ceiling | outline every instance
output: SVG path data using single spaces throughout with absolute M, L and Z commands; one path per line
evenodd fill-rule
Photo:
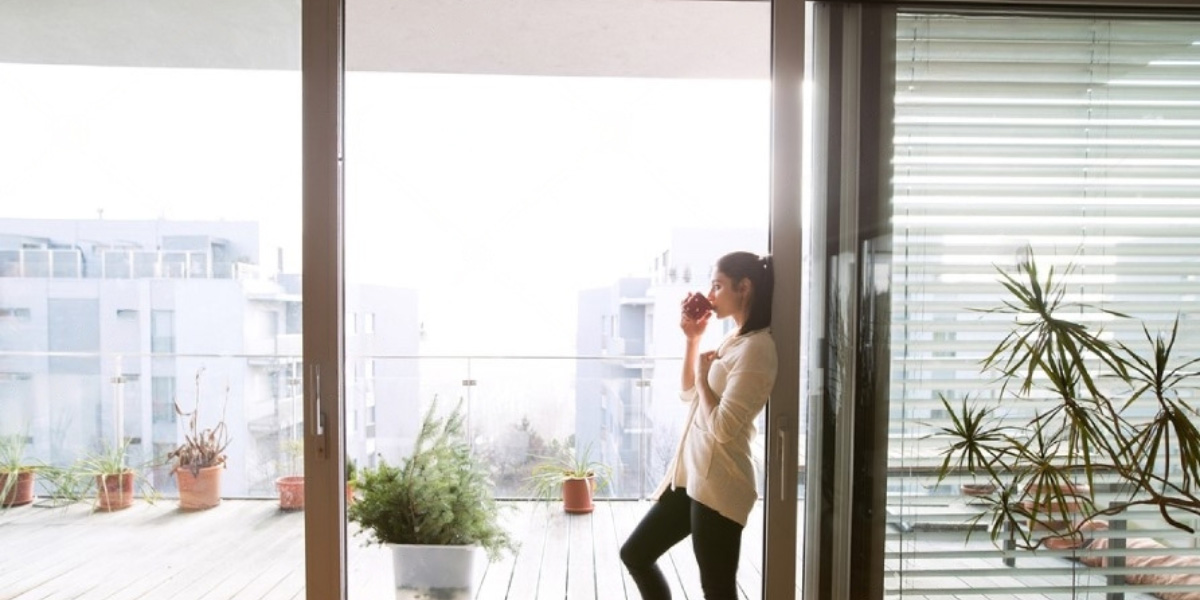
M 346 62 L 349 70 L 583 76 L 721 78 L 769 78 L 770 4 L 765 2 L 652 0 L 347 0 Z M 0 62 L 121 66 L 294 70 L 299 68 L 300 0 L 0 0 Z

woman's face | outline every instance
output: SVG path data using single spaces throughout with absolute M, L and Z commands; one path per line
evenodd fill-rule
M 714 310 L 716 318 L 724 318 L 743 312 L 748 304 L 750 283 L 748 279 L 743 279 L 735 285 L 729 277 L 717 270 L 707 297 L 714 306 Z

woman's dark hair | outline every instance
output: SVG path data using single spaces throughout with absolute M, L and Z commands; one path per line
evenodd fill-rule
M 750 279 L 752 286 L 751 302 L 746 320 L 742 325 L 739 334 L 743 335 L 771 326 L 773 288 L 774 284 L 773 262 L 770 255 L 762 256 L 748 252 L 732 252 L 720 258 L 716 265 L 717 270 L 729 278 L 732 284 L 737 285 L 742 279 Z

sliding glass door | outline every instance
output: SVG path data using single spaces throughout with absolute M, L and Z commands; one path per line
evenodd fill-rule
M 1074 473 L 1082 495 L 1110 513 L 1083 525 L 1084 536 L 1055 536 L 1055 529 L 1080 525 L 1067 518 L 1058 526 L 1005 517 L 1040 505 L 1030 496 L 1029 472 L 993 464 L 1005 485 L 983 486 L 988 475 L 979 462 L 946 461 L 955 429 L 997 427 L 996 436 L 1056 464 L 1072 440 L 1049 444 L 1055 401 L 1050 387 L 1068 382 L 1036 377 L 1029 389 L 1005 388 L 982 362 L 1025 317 L 1013 318 L 1014 289 L 1002 279 L 1023 263 L 1036 262 L 1039 284 L 1058 282 L 1045 296 L 1066 303 L 1052 313 L 1144 355 L 1157 334 L 1168 340 L 1178 318 L 1173 367 L 1197 353 L 1192 323 L 1197 212 L 1197 21 L 1193 14 L 896 7 L 819 2 L 815 20 L 814 314 L 821 315 L 814 342 L 815 422 L 824 443 L 809 444 L 810 549 L 821 551 L 805 594 L 811 598 L 888 597 L 1002 598 L 1070 597 L 1099 592 L 1110 598 L 1185 591 L 1196 538 L 1146 507 L 1119 511 L 1121 503 L 1147 501 L 1118 484 L 1113 468 Z M 1129 427 L 1143 426 L 1161 412 L 1150 395 L 1118 406 Z M 1167 488 L 1190 489 L 1173 441 L 1161 466 Z M 1094 388 L 1123 399 L 1118 379 L 1104 375 Z M 1178 522 L 1190 527 L 1195 512 L 1167 511 Z M 1194 392 L 1185 384 L 1177 396 L 1194 407 Z M 1076 512 L 1083 500 L 1063 505 Z
M 1024 531 L 1009 532 L 994 545 L 987 534 L 989 516 L 972 526 L 970 518 L 987 512 L 992 497 L 968 486 L 980 477 L 956 469 L 940 482 L 934 472 L 949 439 L 943 435 L 962 406 L 998 405 L 1000 424 L 1021 427 L 1054 406 L 1045 381 L 1029 394 L 1001 393 L 994 374 L 979 365 L 1011 326 L 1007 319 L 978 312 L 1014 300 L 1002 287 L 1001 273 L 1012 273 L 1020 261 L 1034 261 L 1043 282 L 1052 272 L 1062 284 L 1065 301 L 1082 303 L 1064 314 L 1145 356 L 1150 335 L 1169 335 L 1177 318 L 1176 361 L 1200 351 L 1194 323 L 1200 202 L 1200 22 L 1195 17 L 1166 19 L 1134 15 L 1005 15 L 910 12 L 898 17 L 896 61 L 896 134 L 893 212 L 896 245 L 892 303 L 893 358 L 888 507 L 889 569 L 904 569 L 892 590 L 902 595 L 953 597 L 967 592 L 1023 598 L 1031 586 L 1043 593 L 1120 592 L 1120 571 L 1096 568 L 1092 539 L 1046 539 L 1036 550 L 1020 551 Z M 1195 536 L 1164 523 L 1155 510 L 1138 508 L 1101 519 L 1110 528 L 1138 529 L 1137 538 L 1157 540 L 1181 566 L 1195 551 Z M 1098 506 L 1131 500 L 1108 472 L 1091 481 Z M 1153 398 L 1145 395 L 1122 410 L 1132 423 L 1141 424 L 1158 410 Z M 1129 557 L 1130 581 L 1152 581 L 1139 557 Z M 1100 533 L 1094 539 L 1125 543 L 1124 536 Z M 950 571 L 944 551 L 961 549 Z M 1099 382 L 1109 394 L 1123 393 L 1111 382 Z M 1185 474 L 1167 467 L 1177 484 Z
M 0 444 L 6 457 L 34 476 L 29 495 L 0 509 L 0 597 L 80 598 L 296 596 L 304 591 L 304 513 L 281 510 L 276 478 L 300 474 L 300 294 L 293 284 L 301 271 L 299 20 L 296 8 L 266 3 L 50 2 L 17 0 L 0 4 L 0 376 Z M 204 501 L 189 500 L 193 473 L 213 495 Z M 119 477 L 96 478 L 125 470 L 132 487 L 118 486 Z
M 688 292 L 709 290 L 717 257 L 738 249 L 764 254 L 789 235 L 798 256 L 798 232 L 772 234 L 770 4 L 630 3 L 612 6 L 541 3 L 404 6 L 390 11 L 375 2 L 346 2 L 344 245 L 344 422 L 346 459 L 367 475 L 411 457 L 423 416 L 434 407 L 443 415 L 460 406 L 472 454 L 486 468 L 502 507 L 502 525 L 520 546 L 476 567 L 474 584 L 478 598 L 601 598 L 638 596 L 619 559 L 619 548 L 646 510 L 674 451 L 687 408 L 677 400 L 683 347 L 678 304 Z M 604 473 L 590 513 L 568 514 L 560 496 L 541 497 L 530 481 L 539 467 L 565 456 L 596 465 Z M 374 597 L 396 588 L 389 548 L 368 545 L 372 533 L 353 520 L 347 523 L 349 597 Z M 746 527 L 738 582 L 741 598 L 763 597 L 763 506 L 760 501 Z M 699 594 L 699 570 L 686 541 L 661 559 L 671 587 L 678 597 Z M 778 439 L 764 414 L 757 421 L 753 449 L 760 495 L 768 482 L 766 439 Z M 731 332 L 732 323 L 712 323 L 704 343 L 711 348 Z

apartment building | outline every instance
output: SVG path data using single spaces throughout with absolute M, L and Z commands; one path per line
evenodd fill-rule
M 199 427 L 212 427 L 223 415 L 231 437 L 223 494 L 235 497 L 273 494 L 273 478 L 297 467 L 295 448 L 285 442 L 303 434 L 300 277 L 281 273 L 281 265 L 261 261 L 258 223 L 217 221 L 1 219 L 0 224 L 0 425 L 6 434 L 25 434 L 31 441 L 33 458 L 60 465 L 119 439 L 132 438 L 132 457 L 145 464 L 160 464 L 185 433 L 188 412 L 198 409 Z M 405 403 L 416 402 L 417 372 L 413 363 L 377 362 L 367 355 L 416 353 L 416 292 L 380 286 L 349 286 L 349 322 L 359 324 L 347 339 L 349 361 L 361 376 L 347 388 L 351 458 L 399 448 L 412 434 L 398 415 L 414 408 Z M 175 484 L 164 467 L 154 469 L 154 486 L 168 494 Z

